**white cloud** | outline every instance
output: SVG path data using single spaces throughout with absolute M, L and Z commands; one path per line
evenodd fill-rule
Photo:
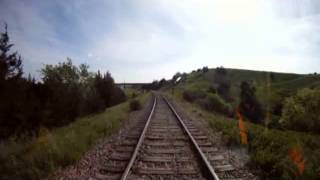
M 182 42 L 177 39 L 162 29 L 150 23 L 137 23 L 121 22 L 115 26 L 112 32 L 105 37 L 93 47 L 92 52 L 99 57 L 108 59 L 112 59 L 117 61 L 121 63 L 121 61 L 125 63 L 136 62 L 140 63 L 147 62 L 161 61 L 169 57 L 174 56 L 182 50 L 183 48 Z
M 77 62 L 85 61 L 95 69 L 110 70 L 117 81 L 145 82 L 164 77 L 168 78 L 178 71 L 189 71 L 206 65 L 213 67 L 222 65 L 227 67 L 305 73 L 320 71 L 320 64 L 318 60 L 319 52 L 320 8 L 320 3 L 316 0 L 299 1 L 295 0 L 272 0 L 268 1 L 262 0 L 142 0 L 132 2 L 124 1 L 69 1 L 47 2 L 45 7 L 50 9 L 53 4 L 58 6 L 62 17 L 68 19 L 77 26 L 66 30 L 75 30 L 81 42 L 68 42 L 62 34 L 57 33 L 57 25 L 49 21 L 32 5 L 17 1 L 7 1 L 8 7 L 0 15 L 9 21 L 9 25 L 13 28 L 12 37 L 22 55 L 27 58 L 27 67 L 32 70 L 42 63 L 54 63 L 61 60 L 68 55 Z M 58 18 L 53 14 L 51 18 Z M 59 16 L 61 22 L 65 20 Z
M 39 13 L 38 9 L 34 7 L 32 3 L 27 3 L 20 1 L 12 1 L 6 0 L 2 2 L 5 6 L 0 11 L 0 17 L 1 23 L 4 22 L 8 23 L 8 29 L 11 42 L 15 44 L 14 45 L 12 51 L 18 51 L 21 55 L 23 59 L 23 63 L 25 74 L 27 76 L 29 72 L 34 76 L 39 77 L 39 71 L 43 66 L 43 64 L 52 64 L 65 59 L 68 56 L 72 56 L 70 51 L 66 47 L 70 46 L 65 41 L 60 40 L 55 30 L 56 28 L 52 23 L 48 21 Z
M 208 1 L 204 0 L 202 1 L 188 1 L 184 3 L 177 4 L 176 1 L 166 1 L 167 5 L 162 5 L 159 7 L 168 7 L 171 16 L 176 17 L 182 14 L 189 18 L 192 25 L 191 29 L 195 30 L 191 35 L 195 37 L 193 42 L 192 51 L 186 58 L 193 62 L 199 61 L 210 66 L 216 66 L 220 65 L 255 69 L 307 73 L 307 68 L 301 68 L 308 64 L 314 65 L 309 67 L 309 71 L 314 71 L 319 70 L 319 62 L 315 62 L 313 59 L 318 56 L 318 53 L 311 53 L 310 50 L 319 49 L 318 44 L 311 39 L 318 39 L 319 35 L 318 17 L 309 13 L 303 12 L 309 16 L 305 17 L 302 12 L 299 17 L 293 16 L 289 16 L 281 17 L 277 11 L 281 11 L 282 9 L 275 10 L 276 2 L 257 0 L 222 0 Z M 290 3 L 294 3 L 294 1 L 287 1 L 285 8 L 290 7 Z M 307 8 L 310 8 L 311 1 L 309 1 Z M 292 8 L 291 11 L 295 11 L 298 9 Z
M 113 33 L 108 35 L 102 43 L 96 46 L 98 56 L 106 55 L 110 58 L 129 63 L 146 63 L 147 68 L 140 71 L 135 69 L 127 70 L 128 74 L 137 74 L 128 78 L 135 81 L 146 80 L 146 73 L 155 78 L 170 77 L 177 71 L 187 71 L 207 65 L 211 67 L 223 65 L 228 67 L 250 69 L 290 72 L 306 73 L 319 70 L 320 63 L 314 60 L 319 54 L 311 52 L 319 49 L 317 42 L 311 39 L 318 39 L 319 28 L 317 24 L 319 20 L 317 16 L 308 14 L 308 18 L 301 13 L 299 17 L 294 16 L 297 7 L 294 2 L 286 1 L 287 6 L 280 8 L 274 8 L 279 5 L 277 1 L 249 0 L 196 0 L 182 1 L 163 0 L 165 1 L 142 0 L 140 5 L 144 15 L 153 17 L 162 15 L 172 21 L 179 27 L 183 36 L 177 37 L 171 35 L 172 27 L 157 26 L 153 22 L 146 25 L 145 18 L 137 22 L 120 22 L 119 28 L 113 28 Z M 291 16 L 281 16 L 280 11 L 287 7 L 292 3 Z M 175 55 L 166 57 L 164 54 Z M 121 79 L 126 79 L 122 75 Z M 288 15 L 290 11 L 286 10 Z

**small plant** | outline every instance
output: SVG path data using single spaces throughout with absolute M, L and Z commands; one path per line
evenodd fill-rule
M 141 106 L 140 101 L 139 101 L 135 99 L 134 99 L 130 101 L 130 111 L 134 111 L 142 109 L 141 108 Z

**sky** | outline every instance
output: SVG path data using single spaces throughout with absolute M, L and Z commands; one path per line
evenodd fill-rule
M 45 64 L 56 64 L 70 57 L 76 65 L 83 63 L 87 63 L 92 71 L 110 71 L 116 82 L 150 82 L 155 79 L 170 78 L 177 72 L 188 72 L 204 66 L 211 68 L 222 66 L 229 68 L 233 68 L 296 73 L 307 73 L 320 72 L 320 0 L 314 0 L 89 0 L 0 0 L 0 27 L 3 33 L 5 21 L 8 25 L 8 30 L 11 40 L 15 44 L 14 49 L 18 51 L 23 58 L 24 70 L 25 74 L 30 73 L 37 78 L 41 78 L 39 71 Z

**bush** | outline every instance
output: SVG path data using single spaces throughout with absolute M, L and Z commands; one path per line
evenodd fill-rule
M 304 89 L 299 91 L 296 95 L 292 97 L 287 99 L 285 103 L 280 121 L 281 124 L 286 128 L 293 130 L 303 131 L 310 132 L 310 131 L 319 133 L 320 131 L 320 90 Z
M 141 108 L 141 106 L 140 101 L 139 101 L 135 99 L 134 99 L 130 101 L 130 111 L 134 111 L 142 109 Z
M 226 115 L 230 115 L 231 113 L 231 105 L 230 105 L 223 100 L 218 94 L 214 93 L 206 92 L 199 90 L 184 90 L 182 95 L 185 100 L 189 102 L 193 102 L 197 104 L 203 108 L 204 109 L 210 111 L 215 111 Z
M 204 98 L 206 97 L 206 93 L 202 91 L 198 90 L 184 90 L 182 96 L 183 94 L 183 98 L 188 101 L 191 102 L 196 101 L 194 100 Z
M 248 124 L 248 129 L 251 136 L 251 141 L 249 145 L 251 158 L 250 161 L 251 166 L 258 167 L 265 172 L 265 176 L 272 177 L 276 179 L 318 179 L 319 156 L 320 144 L 318 140 L 318 136 L 304 134 L 291 131 L 268 130 L 259 125 Z M 296 149 L 301 153 L 304 161 L 304 170 L 298 178 L 298 168 L 290 157 L 290 151 Z
M 231 108 L 231 106 L 222 99 L 219 95 L 210 93 L 207 97 L 208 101 L 208 108 L 209 110 L 213 110 L 217 112 L 222 113 L 227 115 L 230 114 Z
M 261 179 L 283 179 L 287 180 L 296 179 L 302 179 L 315 180 L 319 178 L 320 156 L 320 144 L 318 140 L 319 139 L 318 135 L 310 135 L 303 133 L 291 131 L 284 131 L 272 129 L 267 129 L 262 126 L 248 122 L 245 123 L 249 133 L 248 140 L 249 144 L 248 144 L 250 159 L 248 165 L 254 169 L 260 170 Z M 238 124 L 236 120 L 215 114 L 202 112 L 200 109 L 199 112 L 203 113 L 203 118 L 209 121 L 209 127 L 216 131 L 222 132 L 224 143 L 231 145 L 240 145 Z M 299 149 L 305 162 L 305 167 L 303 172 L 298 178 L 297 173 L 298 171 L 297 167 L 289 156 L 289 151 L 295 149 Z

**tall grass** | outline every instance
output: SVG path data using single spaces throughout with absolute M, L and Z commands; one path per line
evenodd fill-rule
M 50 131 L 44 128 L 41 131 L 39 136 L 35 138 L 26 137 L 22 138 L 13 137 L 6 141 L 0 143 L 0 179 L 22 179 L 26 180 L 31 179 L 39 179 L 60 168 L 64 167 L 73 163 L 80 159 L 83 154 L 96 144 L 97 140 L 100 138 L 109 136 L 118 129 L 124 121 L 129 115 L 129 103 L 126 102 L 107 109 L 101 113 L 80 118 L 67 126 Z M 143 102 L 146 101 L 148 95 L 144 95 L 138 98 Z

